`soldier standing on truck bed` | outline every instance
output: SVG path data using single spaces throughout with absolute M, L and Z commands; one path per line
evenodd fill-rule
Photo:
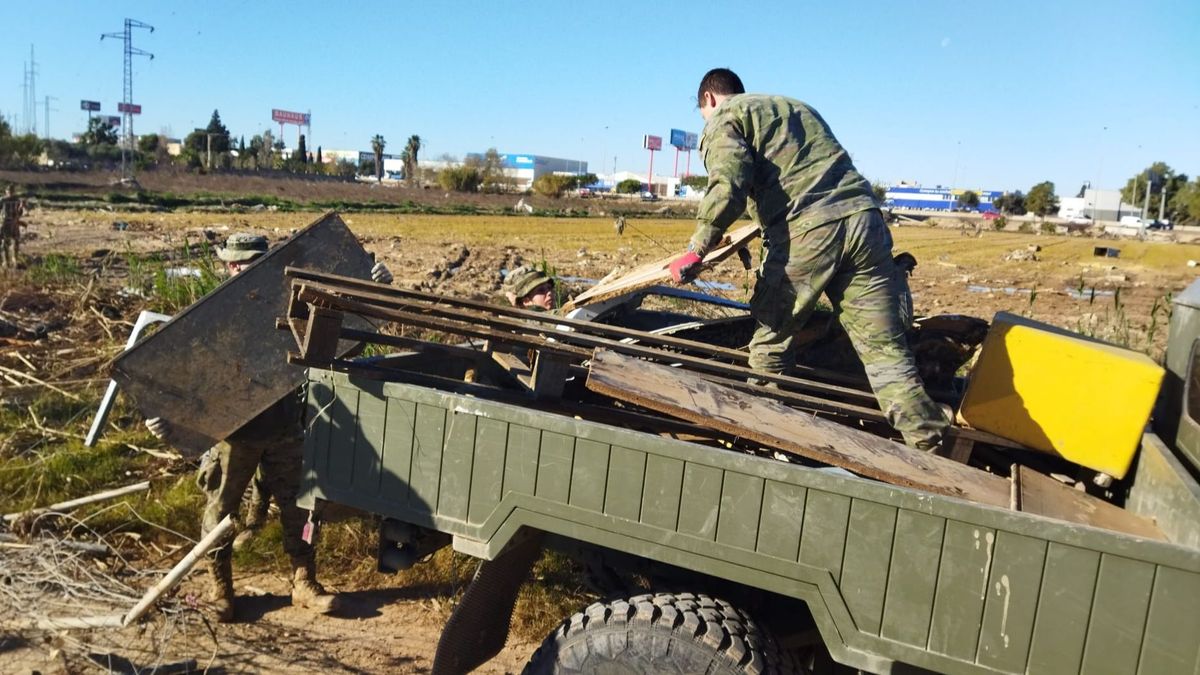
M 901 320 L 891 238 L 869 182 L 858 172 L 820 114 L 802 102 L 781 96 L 747 94 L 739 77 L 728 69 L 713 69 L 704 76 L 698 89 L 698 105 L 705 123 L 701 148 L 710 183 L 698 211 L 698 226 L 684 254 L 669 265 L 673 279 L 680 284 L 698 275 L 702 258 L 745 211 L 750 199 L 762 228 L 764 254 L 750 304 L 757 326 L 749 346 L 751 368 L 780 374 L 795 363 L 794 331 L 805 323 L 822 291 L 828 296 L 865 367 L 866 373 L 883 412 L 909 445 L 927 451 L 939 447 L 949 422 L 926 392 L 905 339 L 906 327 Z
M 244 494 L 258 472 L 265 494 L 260 499 L 274 498 L 279 509 L 283 533 L 283 546 L 292 563 L 292 605 L 323 613 L 333 613 L 341 607 L 339 597 L 326 591 L 316 579 L 313 537 L 304 537 L 306 516 L 296 503 L 301 481 L 303 454 L 303 421 L 305 408 L 302 388 L 291 393 L 264 411 L 210 450 L 202 461 L 197 480 L 207 499 L 201 528 L 202 534 L 209 532 L 227 515 L 234 516 L 240 530 L 247 525 L 238 515 Z M 209 598 L 220 622 L 233 621 L 235 596 L 232 573 L 232 545 L 229 536 L 209 558 L 212 583 Z M 230 275 L 234 275 L 267 252 L 268 243 L 265 237 L 249 234 L 233 234 L 216 254 L 225 263 Z M 170 423 L 160 418 L 146 420 L 146 425 L 155 436 L 170 442 Z M 372 268 L 372 280 L 389 284 L 393 276 L 381 262 Z
M 0 267 L 7 267 L 16 268 L 19 254 L 20 228 L 23 224 L 21 220 L 25 210 L 25 201 L 15 195 L 13 187 L 10 185 L 5 188 L 4 196 L 0 200 L 0 212 L 2 216 L 0 223 Z

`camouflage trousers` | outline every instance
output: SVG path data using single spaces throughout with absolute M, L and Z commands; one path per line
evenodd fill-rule
M 261 480 L 264 494 L 260 494 L 259 499 L 274 498 L 279 509 L 283 535 L 283 546 L 294 568 L 311 567 L 314 558 L 312 545 L 303 541 L 302 534 L 308 515 L 295 504 L 301 481 L 303 449 L 303 439 L 288 439 L 273 443 L 255 444 L 221 442 L 213 448 L 202 463 L 197 480 L 207 499 L 202 522 L 202 533 L 210 532 L 226 515 L 232 515 L 238 524 L 215 551 L 215 558 L 229 557 L 232 553 L 231 543 L 236 533 L 259 514 L 253 513 L 241 518 L 239 512 L 248 486 L 255 480 Z M 256 510 L 264 504 L 253 504 L 251 511 Z
M 878 210 L 869 210 L 815 227 L 793 237 L 786 229 L 764 232 L 765 256 L 751 301 L 751 311 L 757 326 L 749 345 L 751 368 L 780 374 L 795 363 L 795 329 L 803 326 L 822 293 L 826 293 L 862 362 L 872 388 L 887 419 L 911 447 L 927 450 L 937 449 L 949 423 L 926 392 L 907 343 L 898 300 L 902 293 L 893 263 L 891 234 Z
M 0 225 L 0 267 L 16 267 L 19 253 L 20 236 L 19 225 L 16 223 L 4 223 Z

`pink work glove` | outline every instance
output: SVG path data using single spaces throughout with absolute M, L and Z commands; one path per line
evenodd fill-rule
M 689 251 L 671 263 L 669 267 L 672 279 L 677 283 L 687 283 L 691 281 L 699 274 L 702 258 L 694 252 Z

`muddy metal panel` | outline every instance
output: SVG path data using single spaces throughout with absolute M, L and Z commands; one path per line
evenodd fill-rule
M 275 319 L 285 315 L 288 295 L 283 271 L 288 265 L 368 279 L 372 261 L 338 215 L 330 213 L 312 223 L 192 305 L 114 360 L 112 376 L 146 418 L 162 417 L 172 424 L 175 446 L 194 453 L 202 452 L 234 431 L 304 382 L 304 369 L 286 364 L 286 352 L 295 348 L 291 334 L 275 328 Z
M 420 387 L 355 379 L 343 374 L 310 371 L 311 424 L 303 503 L 326 499 L 451 533 L 457 549 L 492 558 L 521 527 L 535 528 L 726 578 L 806 600 L 835 659 L 865 670 L 888 673 L 897 661 L 946 673 L 1195 673 L 1200 666 L 1200 550 L 1155 542 L 845 476 Z M 376 408 L 371 417 L 351 418 L 369 399 Z M 344 467 L 335 476 L 326 466 Z

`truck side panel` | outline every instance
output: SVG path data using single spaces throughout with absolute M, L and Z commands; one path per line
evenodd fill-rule
M 1196 607 L 1200 605 L 1200 552 L 817 470 L 414 386 L 353 379 L 337 373 L 310 372 L 312 432 L 308 434 L 306 501 L 319 497 L 453 534 L 456 548 L 484 557 L 494 557 L 521 527 L 531 527 L 647 557 L 806 600 L 835 659 L 857 667 L 884 673 L 897 661 L 947 673 L 1145 672 L 1194 674 L 1199 666 Z

